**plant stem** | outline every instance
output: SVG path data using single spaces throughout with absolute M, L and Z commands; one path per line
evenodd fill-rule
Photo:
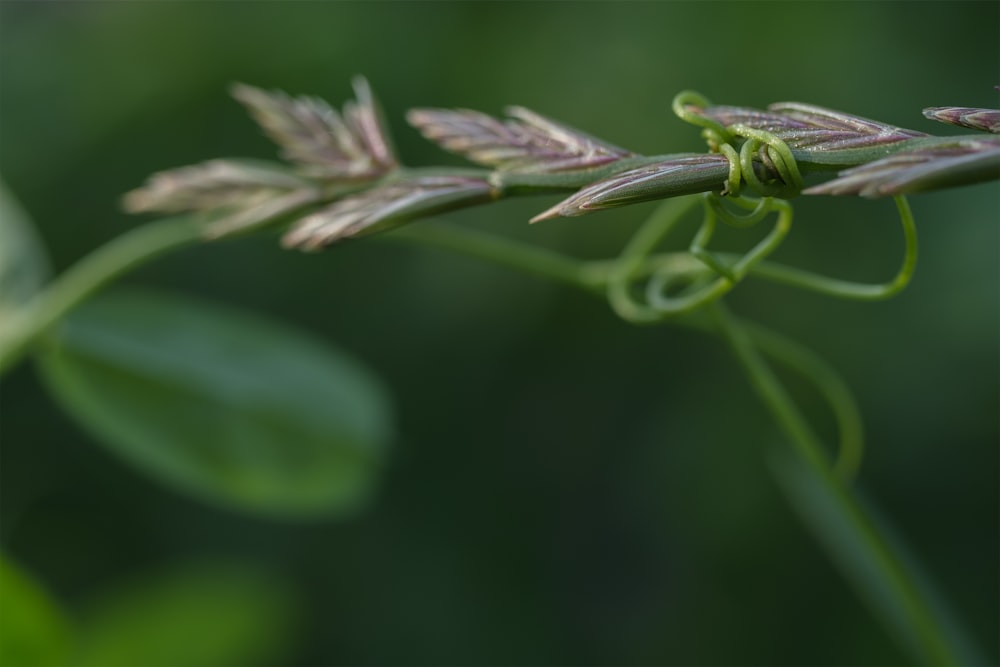
M 776 282 L 841 298 L 866 301 L 884 300 L 898 294 L 909 284 L 916 267 L 918 249 L 916 228 L 911 210 L 905 197 L 897 196 L 894 199 L 902 227 L 905 245 L 903 262 L 895 277 L 887 282 L 879 284 L 865 284 L 823 276 L 797 268 L 774 264 L 759 263 L 752 272 L 761 277 Z
M 981 663 L 945 607 L 930 590 L 904 551 L 845 481 L 860 457 L 861 439 L 856 407 L 845 385 L 830 368 L 801 347 L 788 348 L 785 339 L 753 325 L 735 320 L 719 301 L 706 308 L 715 315 L 712 323 L 689 317 L 676 319 L 677 323 L 720 334 L 729 342 L 757 392 L 793 444 L 777 472 L 791 502 L 846 577 L 872 607 L 877 616 L 921 661 L 936 665 L 968 665 Z M 486 233 L 451 226 L 423 224 L 391 235 L 470 255 L 584 289 L 597 296 L 631 258 L 627 253 L 615 261 L 588 262 L 574 259 L 508 239 L 499 240 Z M 830 402 L 842 429 L 842 458 L 836 471 L 812 429 L 758 350 L 811 377 Z M 697 262 L 686 253 L 669 253 L 647 257 L 648 267 L 636 270 L 640 275 L 656 267 L 675 267 L 679 271 L 697 270 Z M 669 215 L 662 220 L 669 228 Z
M 507 239 L 485 232 L 445 224 L 421 223 L 420 225 L 400 228 L 382 238 L 390 241 L 394 240 L 413 241 L 484 260 L 583 289 L 600 292 L 604 284 L 604 271 L 592 270 L 590 263 L 568 257 L 559 253 Z
M 203 240 L 201 227 L 193 223 L 189 217 L 166 219 L 146 224 L 114 239 L 85 257 L 61 275 L 22 309 L 11 314 L 9 320 L 0 324 L 0 376 L 23 357 L 41 337 L 75 306 L 116 278 L 142 265 L 162 253 Z
M 782 358 L 781 344 L 733 318 L 721 303 L 709 304 L 715 328 L 728 341 L 758 393 L 792 443 L 794 471 L 780 479 L 810 525 L 826 544 L 827 551 L 905 644 L 930 664 L 971 664 L 963 638 L 949 624 L 946 612 L 918 584 L 919 579 L 870 513 L 833 469 L 815 434 L 757 348 L 765 349 L 775 357 Z M 73 308 L 109 282 L 165 252 L 203 240 L 202 228 L 187 218 L 174 218 L 148 224 L 117 238 L 71 267 L 0 328 L 0 375 L 11 367 L 54 325 Z M 628 253 L 613 262 L 588 262 L 478 231 L 425 223 L 421 226 L 401 229 L 387 238 L 416 241 L 483 259 L 600 294 L 631 259 Z M 683 254 L 644 257 L 642 263 L 677 265 L 677 270 L 692 271 L 691 258 Z M 914 251 L 908 234 L 907 258 L 900 276 L 883 289 L 894 290 L 911 274 Z M 804 370 L 816 365 L 793 354 L 786 361 Z M 664 216 L 664 226 L 671 227 L 679 216 Z M 645 267 L 629 266 L 639 274 L 650 270 Z M 839 388 L 829 381 L 827 388 L 836 394 Z M 854 406 L 844 402 L 839 409 L 850 411 Z M 679 210 L 690 204 L 677 203 Z
M 864 452 L 864 434 L 860 411 L 852 393 L 842 378 L 820 357 L 796 341 L 756 324 L 744 322 L 743 326 L 756 346 L 767 356 L 793 370 L 813 382 L 820 393 L 826 400 L 833 413 L 839 428 L 840 442 L 833 471 L 843 480 L 848 482 L 856 477 Z
M 800 375 L 814 384 L 817 391 L 826 401 L 835 419 L 839 433 L 839 445 L 833 470 L 845 483 L 855 479 L 864 454 L 864 432 L 860 409 L 848 385 L 832 367 L 814 352 L 794 340 L 755 323 L 743 321 L 742 326 L 751 341 L 765 356 Z M 701 315 L 676 319 L 676 324 L 706 333 L 721 335 L 719 328 L 708 318 Z
M 879 526 L 851 490 L 832 470 L 817 438 L 783 386 L 759 352 L 744 325 L 731 316 L 723 305 L 717 302 L 710 307 L 716 324 L 745 370 L 755 390 L 791 441 L 794 456 L 792 473 L 782 481 L 796 488 L 789 489 L 794 498 L 813 507 L 797 507 L 826 545 L 832 557 L 844 570 L 844 574 L 852 581 L 909 648 L 929 664 L 940 665 L 969 664 L 966 643 L 950 626 L 946 614 L 918 584 L 920 577 L 908 569 L 903 556 L 880 530 Z M 801 493 L 804 486 L 812 501 Z

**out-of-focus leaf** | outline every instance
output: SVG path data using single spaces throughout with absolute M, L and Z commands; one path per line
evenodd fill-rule
M 65 664 L 71 648 L 72 633 L 69 622 L 47 593 L 39 585 L 13 565 L 6 557 L 0 555 L 0 665 L 7 667 L 61 667 Z
M 138 467 L 183 491 L 245 511 L 281 516 L 339 515 L 359 509 L 373 489 L 390 434 L 390 411 L 387 395 L 373 373 L 347 355 L 300 332 L 227 307 L 146 291 L 119 291 L 89 302 L 71 315 L 41 359 L 47 384 L 66 409 L 98 440 Z
M 0 179 L 0 320 L 5 311 L 12 311 L 29 299 L 43 284 L 49 273 L 49 264 L 46 254 L 29 217 Z
M 293 597 L 284 585 L 262 573 L 240 565 L 221 563 L 213 565 L 203 565 L 143 578 L 112 591 L 98 600 L 82 624 L 80 667 L 246 667 L 275 663 L 285 657 L 294 611 Z
M 202 163 L 156 173 L 149 177 L 144 185 L 125 194 L 122 201 L 124 209 L 131 213 L 152 212 L 173 213 L 187 211 L 201 212 L 207 215 L 205 235 L 214 238 L 251 229 L 323 198 L 324 194 L 314 183 L 297 176 L 282 165 L 249 160 L 231 159 L 217 159 Z
M 312 188 L 308 181 L 297 176 L 279 164 L 275 165 L 259 161 L 232 159 L 215 159 L 199 164 L 158 172 L 149 177 L 145 185 L 124 195 L 123 206 L 129 213 L 156 212 L 208 211 L 230 208 L 244 208 L 279 194 Z

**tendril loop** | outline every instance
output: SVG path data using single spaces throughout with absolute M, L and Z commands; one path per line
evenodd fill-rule
M 730 168 L 723 195 L 738 196 L 744 181 L 760 196 L 788 199 L 798 194 L 805 185 L 792 151 L 784 141 L 772 133 L 742 124 L 725 125 L 693 110 L 707 108 L 712 104 L 697 92 L 685 91 L 675 96 L 672 106 L 674 113 L 682 120 L 702 128 L 702 136 L 708 144 L 711 151 L 722 154 L 729 160 Z M 763 167 L 761 171 L 771 176 L 765 180 L 761 179 L 757 172 L 757 163 Z
M 615 311 L 624 318 L 634 322 L 654 322 L 691 312 L 723 296 L 746 277 L 753 267 L 776 249 L 789 231 L 792 219 L 792 206 L 783 200 L 768 198 L 756 200 L 739 197 L 727 197 L 734 204 L 751 212 L 745 215 L 735 214 L 722 205 L 718 195 L 709 193 L 703 196 L 687 198 L 683 206 L 676 200 L 667 203 L 633 239 L 621 255 L 617 270 L 608 283 L 608 299 Z M 689 257 L 698 261 L 679 270 L 677 265 L 668 265 L 642 271 L 651 253 L 675 227 L 678 220 L 700 199 L 702 206 L 702 224 L 688 247 Z M 777 213 L 777 218 L 771 231 L 745 254 L 736 260 L 710 252 L 707 247 L 714 233 L 717 219 L 737 227 L 747 227 L 763 220 L 771 213 Z M 644 301 L 638 298 L 633 289 L 635 282 L 646 279 Z
M 704 108 L 712 105 L 707 98 L 693 91 L 684 91 L 676 95 L 672 103 L 672 110 L 678 117 L 687 122 L 702 128 L 702 136 L 708 143 L 713 152 L 718 152 L 723 145 L 732 145 L 735 141 L 735 137 L 722 124 L 715 120 L 692 111 L 689 107 Z

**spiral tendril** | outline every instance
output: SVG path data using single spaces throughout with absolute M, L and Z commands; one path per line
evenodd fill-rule
M 804 186 L 803 178 L 791 150 L 784 141 L 772 133 L 742 124 L 724 125 L 718 121 L 698 113 L 692 108 L 708 108 L 712 104 L 703 96 L 692 91 L 685 91 L 674 97 L 671 110 L 682 120 L 702 128 L 702 133 L 711 151 L 722 154 L 729 160 L 730 168 L 724 194 L 730 196 L 739 196 L 744 180 L 759 196 L 789 198 L 798 194 Z M 763 171 L 773 173 L 776 177 L 767 182 L 761 181 L 754 163 L 763 165 Z

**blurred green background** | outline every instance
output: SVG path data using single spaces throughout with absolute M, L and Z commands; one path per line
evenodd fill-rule
M 155 589 L 161 573 L 201 562 L 240 563 L 282 590 L 273 646 L 251 653 L 260 664 L 902 664 L 906 659 L 814 544 L 775 487 L 761 454 L 780 437 L 726 350 L 716 340 L 672 327 L 636 328 L 618 321 L 600 300 L 471 260 L 375 237 L 312 256 L 283 251 L 266 235 L 179 252 L 143 268 L 123 281 L 219 300 L 286 319 L 352 352 L 382 376 L 396 400 L 396 441 L 378 494 L 365 513 L 349 520 L 293 522 L 258 519 L 200 504 L 156 483 L 106 452 L 56 407 L 27 364 L 3 379 L 0 544 L 84 625 L 98 601 L 124 584 Z M 380 97 L 401 156 L 409 164 L 459 164 L 408 129 L 402 115 L 411 106 L 461 106 L 498 114 L 505 104 L 521 104 L 635 151 L 651 153 L 703 150 L 697 131 L 672 117 L 669 100 L 681 89 L 694 88 L 716 102 L 756 106 L 790 100 L 819 104 L 919 130 L 952 134 L 919 114 L 928 105 L 998 106 L 1000 6 L 993 2 L 674 3 L 2 2 L 0 12 L 0 173 L 37 223 L 57 271 L 141 222 L 120 212 L 118 198 L 154 171 L 223 156 L 274 157 L 274 150 L 225 90 L 234 80 L 340 102 L 350 96 L 349 77 L 362 72 Z M 993 183 L 914 198 L 922 246 L 917 276 L 902 296 L 883 304 L 848 303 L 750 281 L 731 298 L 735 310 L 800 339 L 831 361 L 857 391 L 871 443 L 860 484 L 891 519 L 994 659 L 1000 615 L 998 564 L 1000 189 Z M 902 248 L 891 202 L 821 199 L 796 202 L 796 226 L 779 259 L 848 278 L 881 280 L 895 272 Z M 539 198 L 452 214 L 448 219 L 589 258 L 615 255 L 649 206 L 527 226 L 526 219 L 554 202 Z M 803 390 L 804 407 L 829 428 L 822 404 Z

